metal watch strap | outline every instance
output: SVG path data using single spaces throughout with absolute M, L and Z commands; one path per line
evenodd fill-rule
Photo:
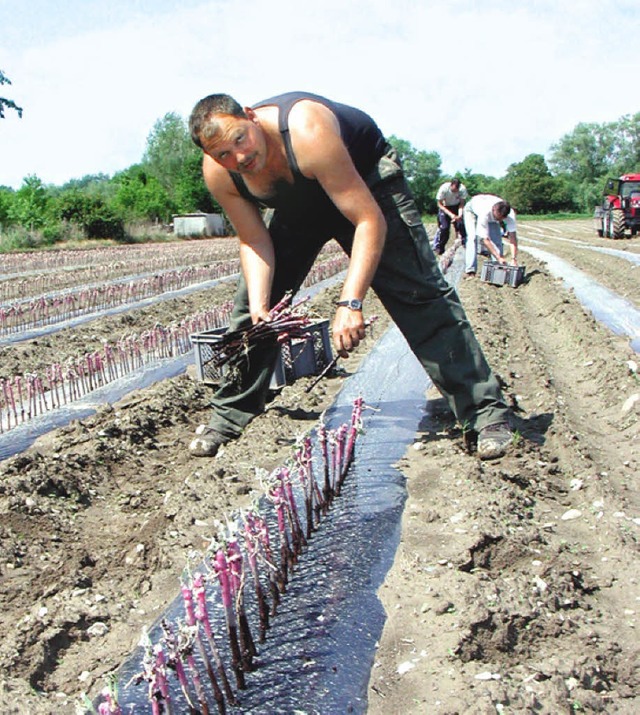
M 363 304 L 361 300 L 357 299 L 352 299 L 346 300 L 337 301 L 336 305 L 338 306 L 347 307 L 351 310 L 358 311 L 362 311 Z

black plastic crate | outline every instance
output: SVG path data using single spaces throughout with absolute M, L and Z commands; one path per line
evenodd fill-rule
M 525 275 L 525 266 L 520 266 L 504 265 L 491 261 L 485 261 L 482 267 L 481 274 L 481 280 L 496 285 L 508 285 L 512 287 L 516 287 L 522 283 Z
M 322 320 L 307 326 L 304 331 L 308 333 L 308 338 L 297 338 L 283 342 L 280 347 L 270 385 L 270 389 L 277 389 L 293 382 L 300 377 L 319 374 L 332 361 L 332 352 L 329 334 L 329 320 Z M 196 371 L 199 380 L 207 384 L 220 384 L 222 371 L 213 364 L 214 346 L 227 331 L 226 327 L 191 335 L 191 340 L 194 347 Z

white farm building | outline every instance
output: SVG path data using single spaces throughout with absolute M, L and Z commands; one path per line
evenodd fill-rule
M 173 225 L 175 235 L 181 237 L 208 236 L 223 236 L 227 233 L 224 219 L 221 214 L 211 213 L 192 213 L 173 216 Z

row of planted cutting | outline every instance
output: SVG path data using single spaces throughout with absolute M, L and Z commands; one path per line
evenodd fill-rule
M 46 263 L 46 257 L 55 260 L 78 258 L 80 263 L 45 269 L 38 273 L 25 272 L 18 278 L 0 274 L 0 338 L 63 322 L 77 317 L 115 308 L 237 273 L 240 269 L 236 241 L 218 239 L 198 244 L 198 248 L 182 244 L 152 244 L 145 249 L 137 248 L 115 258 L 114 251 L 120 254 L 130 247 L 113 248 L 100 251 L 61 251 L 54 254 L 38 254 L 40 263 Z M 336 254 L 340 249 L 333 241 L 322 250 L 322 261 Z M 32 254 L 10 254 L 9 258 L 15 263 L 18 255 L 28 264 Z M 83 264 L 91 253 L 95 253 L 93 262 L 88 265 Z M 2 270 L 6 270 L 4 257 Z
M 61 323 L 82 315 L 89 315 L 175 291 L 192 285 L 239 272 L 237 240 L 228 238 L 90 249 L 4 254 L 0 269 L 0 340 L 10 335 L 14 341 L 23 332 Z
M 317 450 L 310 433 L 300 440 L 289 463 L 263 478 L 264 496 L 254 507 L 229 517 L 211 540 L 198 569 L 187 567 L 181 584 L 185 616 L 175 622 L 162 619 L 161 634 L 154 642 L 144 633 L 141 670 L 126 686 L 145 684 L 149 710 L 156 715 L 182 713 L 209 715 L 214 709 L 222 715 L 231 707 L 241 706 L 242 693 L 248 686 L 247 679 L 257 666 L 258 644 L 265 643 L 272 618 L 276 616 L 290 580 L 312 537 L 341 491 L 354 455 L 356 438 L 362 426 L 363 399 L 354 400 L 350 420 L 331 431 L 321 420 L 315 430 Z M 120 715 L 136 712 L 135 705 L 121 703 L 115 675 L 103 691 L 98 706 L 99 715 Z M 211 615 L 214 604 L 222 604 L 225 621 L 217 628 Z M 85 706 L 95 713 L 92 705 L 85 700 Z
M 102 277 L 111 278 L 124 274 L 129 274 L 168 269 L 192 265 L 199 265 L 213 261 L 228 259 L 237 256 L 238 246 L 236 239 L 224 238 L 160 243 L 151 243 L 81 249 L 66 249 L 46 251 L 20 252 L 3 254 L 0 269 L 0 282 L 16 277 L 52 273 L 60 275 L 64 272 L 74 272 L 86 269 L 105 269 Z
M 36 417 L 81 399 L 95 390 L 159 360 L 174 358 L 187 353 L 193 348 L 191 335 L 228 325 L 231 304 L 225 303 L 189 316 L 178 322 L 165 326 L 158 324 L 152 328 L 139 334 L 126 335 L 110 343 L 106 342 L 100 350 L 88 352 L 77 358 L 72 358 L 64 362 L 52 362 L 36 372 L 27 372 L 0 378 L 0 433 L 6 432 Z M 307 287 L 343 271 L 347 263 L 345 256 L 328 250 L 328 256 L 316 263 L 304 283 Z
M 240 272 L 239 259 L 215 262 L 208 266 L 192 267 L 160 273 L 147 277 L 86 287 L 64 293 L 44 295 L 24 302 L 17 302 L 0 306 L 0 337 L 17 334 L 68 321 L 80 316 L 104 312 L 124 305 L 137 303 L 150 298 L 168 294 L 197 284 L 219 279 Z
M 13 300 L 21 301 L 27 298 L 55 292 L 73 287 L 111 281 L 127 276 L 143 276 L 154 273 L 206 265 L 238 258 L 238 242 L 233 238 L 192 241 L 76 250 L 3 254 L 0 264 L 0 305 Z M 331 243 L 325 247 L 324 254 L 340 250 L 337 244 Z

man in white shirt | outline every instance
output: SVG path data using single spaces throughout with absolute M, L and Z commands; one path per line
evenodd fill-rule
M 441 255 L 444 251 L 450 235 L 450 226 L 453 221 L 456 232 L 464 242 L 466 235 L 462 214 L 468 195 L 466 187 L 461 183 L 460 179 L 456 177 L 440 186 L 437 192 L 436 197 L 438 208 L 438 228 L 434 236 L 433 249 L 436 255 Z
M 477 194 L 465 206 L 463 214 L 467 237 L 465 256 L 465 277 L 474 277 L 477 271 L 478 240 L 488 251 L 490 259 L 502 264 L 508 263 L 503 255 L 502 224 L 504 223 L 511 248 L 511 259 L 513 265 L 517 265 L 517 259 L 518 249 L 516 227 L 516 215 L 508 202 L 495 195 L 487 194 Z

